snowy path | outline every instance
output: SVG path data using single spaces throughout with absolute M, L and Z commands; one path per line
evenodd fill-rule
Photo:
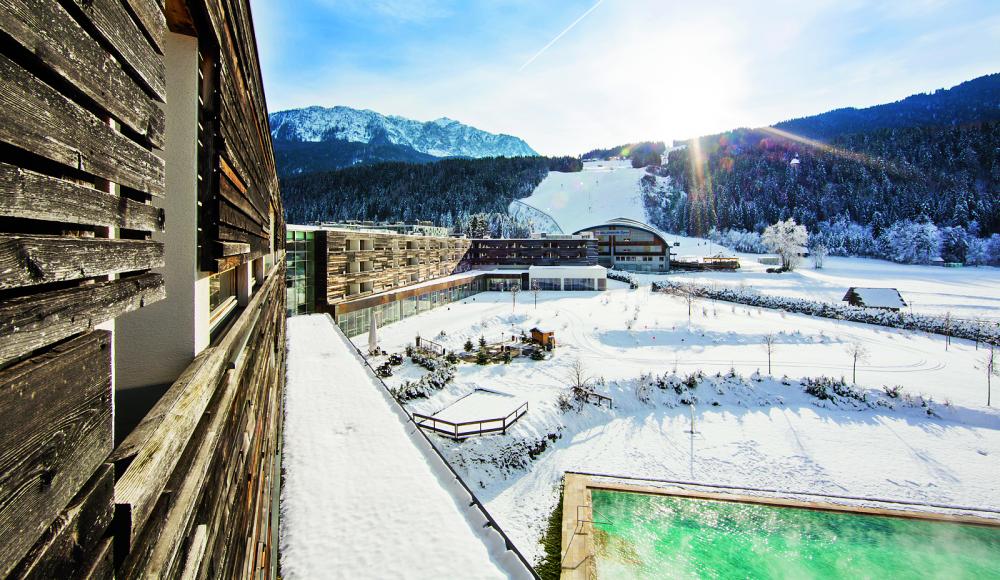
M 288 333 L 289 354 L 283 462 L 285 473 L 281 502 L 282 575 L 286 578 L 505 578 L 513 556 L 502 549 L 490 553 L 495 544 L 466 510 L 467 500 L 448 492 L 452 484 L 445 468 L 430 461 L 408 432 L 408 428 L 351 348 L 324 314 L 289 318 Z

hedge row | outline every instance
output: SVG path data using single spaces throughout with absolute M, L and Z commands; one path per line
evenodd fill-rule
M 652 290 L 681 295 L 691 293 L 699 297 L 731 302 L 757 307 L 767 308 L 828 318 L 938 334 L 1000 345 L 1000 324 L 990 321 L 975 321 L 938 316 L 860 307 L 795 298 L 770 295 L 739 288 L 714 288 L 696 284 L 659 281 L 652 284 Z

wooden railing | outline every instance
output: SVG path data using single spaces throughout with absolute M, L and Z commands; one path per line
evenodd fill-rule
M 279 254 L 258 293 L 253 296 L 221 340 L 198 355 L 132 433 L 111 455 L 120 475 L 114 489 L 116 507 L 114 527 L 119 577 L 158 577 L 179 575 L 181 571 L 194 577 L 270 577 L 276 569 L 272 557 L 272 499 L 280 429 L 285 352 L 284 259 Z
M 507 428 L 527 412 L 529 403 L 525 402 L 516 409 L 504 417 L 461 422 L 454 422 L 445 420 L 432 416 L 416 413 L 412 413 L 413 421 L 419 426 L 446 435 L 455 439 L 460 439 L 472 436 L 481 435 L 498 432 L 506 433 Z M 477 425 L 476 429 L 465 429 L 472 425 Z

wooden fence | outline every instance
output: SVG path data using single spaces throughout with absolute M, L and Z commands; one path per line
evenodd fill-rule
M 461 422 L 455 422 L 444 420 L 434 416 L 417 413 L 412 414 L 413 420 L 418 426 L 447 436 L 457 440 L 469 437 L 499 432 L 505 433 L 509 427 L 528 411 L 528 403 L 526 402 L 504 417 L 494 418 Z

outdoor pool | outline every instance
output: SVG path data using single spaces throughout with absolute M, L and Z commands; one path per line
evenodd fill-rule
M 964 578 L 977 579 L 1000 578 L 1000 527 L 766 505 L 762 504 L 592 489 L 594 537 L 597 577 L 603 579 L 632 578 Z

